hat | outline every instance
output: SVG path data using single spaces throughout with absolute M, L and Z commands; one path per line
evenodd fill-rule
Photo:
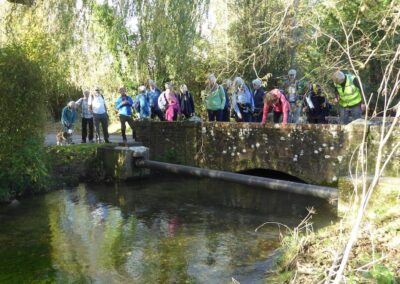
M 289 77 L 291 75 L 293 75 L 295 78 L 297 73 L 295 69 L 290 69 L 288 72 Z
M 262 85 L 262 81 L 260 79 L 256 79 L 252 81 L 252 84 L 259 87 Z
M 338 70 L 333 74 L 332 79 L 333 80 L 335 84 L 339 84 L 343 83 L 345 79 L 345 75 L 342 71 Z

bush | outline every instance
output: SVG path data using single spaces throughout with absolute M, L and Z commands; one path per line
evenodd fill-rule
M 47 169 L 44 160 L 43 150 L 44 127 L 46 108 L 44 91 L 43 74 L 39 65 L 28 59 L 24 52 L 22 47 L 13 45 L 0 48 L 0 163 L 0 200 L 4 200 L 21 194 L 27 191 L 36 191 L 44 188 L 47 174 Z

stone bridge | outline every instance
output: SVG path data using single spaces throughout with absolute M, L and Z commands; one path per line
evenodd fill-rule
M 340 178 L 349 176 L 349 162 L 354 151 L 362 140 L 363 134 L 363 124 L 355 122 L 346 126 L 338 125 L 288 125 L 284 127 L 280 125 L 264 125 L 252 123 L 225 123 L 205 122 L 201 123 L 183 122 L 163 122 L 139 121 L 134 123 L 137 139 L 150 149 L 150 159 L 160 161 L 169 162 L 225 171 L 240 172 L 260 169 L 272 173 L 282 173 L 311 184 L 337 186 Z M 371 167 L 374 160 L 381 127 L 377 125 L 370 125 L 368 133 L 369 153 Z M 397 177 L 400 171 L 400 151 L 397 151 L 384 174 L 388 176 Z M 392 140 L 388 144 L 386 155 L 394 144 L 400 142 L 400 127 L 396 127 Z

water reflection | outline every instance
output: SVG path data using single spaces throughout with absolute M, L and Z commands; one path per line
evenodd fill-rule
M 292 196 L 271 194 L 264 190 L 255 190 L 226 183 L 195 179 L 187 180 L 168 179 L 155 182 L 148 181 L 125 186 L 99 187 L 80 186 L 76 189 L 53 192 L 44 197 L 45 202 L 34 203 L 29 206 L 40 208 L 45 207 L 47 218 L 35 219 L 36 228 L 48 228 L 48 238 L 49 246 L 46 265 L 51 266 L 53 282 L 73 283 L 230 283 L 231 276 L 243 283 L 263 283 L 264 274 L 269 265 L 268 258 L 279 245 L 277 227 L 270 226 L 255 233 L 254 229 L 260 224 L 266 221 L 277 221 L 293 226 L 298 223 L 306 205 L 311 201 L 307 199 L 290 205 L 294 200 Z M 24 265 L 22 255 L 10 259 Z M 1 228 L 0 237 L 10 233 L 11 229 Z M 17 237 L 13 242 L 17 244 L 20 240 Z M 22 214 L 21 219 L 30 217 Z M 17 226 L 14 230 L 23 230 Z

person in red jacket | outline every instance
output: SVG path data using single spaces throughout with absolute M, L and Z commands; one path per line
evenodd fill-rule
M 274 123 L 279 123 L 282 115 L 283 113 L 283 124 L 286 125 L 288 121 L 288 116 L 290 109 L 290 105 L 283 93 L 278 89 L 273 89 L 265 95 L 264 102 L 263 114 L 262 123 L 265 124 L 268 116 L 269 108 L 272 107 L 273 111 L 273 119 Z

